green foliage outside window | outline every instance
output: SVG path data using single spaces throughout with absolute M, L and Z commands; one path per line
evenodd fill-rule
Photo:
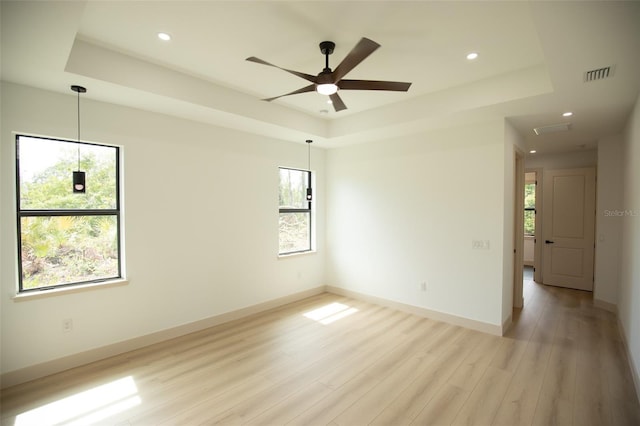
M 529 183 L 525 185 L 525 190 L 524 205 L 525 209 L 535 209 L 536 186 L 535 183 Z M 525 235 L 535 235 L 535 210 L 525 210 L 524 215 L 524 229 Z

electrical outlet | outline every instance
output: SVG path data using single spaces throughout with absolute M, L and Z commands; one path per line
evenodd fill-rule
M 67 333 L 72 331 L 73 329 L 73 320 L 71 319 L 64 319 L 62 323 L 62 326 L 63 332 Z

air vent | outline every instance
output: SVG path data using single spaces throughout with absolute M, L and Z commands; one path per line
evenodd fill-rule
M 568 131 L 570 128 L 571 123 L 562 123 L 560 124 L 551 125 L 547 126 L 539 127 L 533 129 L 537 136 L 538 135 L 560 132 Z
M 584 82 L 588 82 L 605 79 L 613 76 L 613 67 L 609 66 L 584 72 Z

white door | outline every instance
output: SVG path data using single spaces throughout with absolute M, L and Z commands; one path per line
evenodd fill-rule
M 582 168 L 580 169 L 554 170 L 544 172 L 543 209 L 543 284 L 593 291 L 595 214 L 595 168 Z

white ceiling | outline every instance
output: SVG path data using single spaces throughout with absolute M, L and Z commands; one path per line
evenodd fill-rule
M 640 88 L 640 2 L 570 2 L 292 1 L 2 1 L 2 80 L 74 95 L 68 88 L 72 83 L 87 86 L 87 98 L 169 114 L 292 141 L 315 140 L 320 146 L 332 147 L 424 131 L 428 129 L 506 117 L 525 137 L 529 148 L 542 153 L 592 148 L 600 137 L 621 132 Z M 281 98 L 270 103 L 259 100 L 290 92 L 309 83 L 283 71 L 244 60 L 253 55 L 281 67 L 315 75 L 325 66 L 318 44 L 325 39 L 337 43 L 329 64 L 334 69 L 361 37 L 371 38 L 382 46 L 346 76 L 350 79 L 412 81 L 409 92 L 343 91 L 339 93 L 349 109 L 335 113 L 325 97 L 314 92 Z M 584 71 L 614 65 L 613 77 L 597 82 L 583 83 Z M 571 121 L 571 131 L 536 137 L 532 128 Z M 160 30 L 172 34 L 173 40 L 164 43 L 155 36 Z M 479 52 L 479 58 L 471 62 L 464 57 L 471 51 Z M 561 117 L 564 111 L 574 111 L 574 117 Z

